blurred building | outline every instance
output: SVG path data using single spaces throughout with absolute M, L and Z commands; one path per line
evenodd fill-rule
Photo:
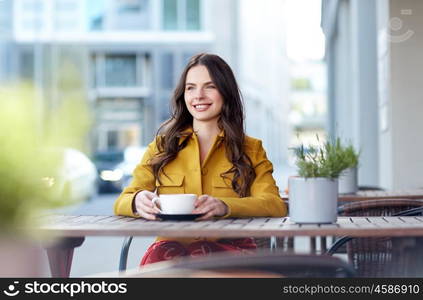
M 423 65 L 422 53 L 423 41 L 423 2 L 414 0 L 399 1 L 395 0 L 365 1 L 353 0 L 323 0 L 322 11 L 322 27 L 326 36 L 326 60 L 328 67 L 328 87 L 330 126 L 332 135 L 339 134 L 352 140 L 357 148 L 361 149 L 359 185 L 376 185 L 386 188 L 414 188 L 423 187 L 423 161 L 419 157 L 423 141 L 418 134 L 423 127 L 421 90 L 423 83 L 421 72 Z
M 12 13 L 12 0 L 5 0 L 0 2 L 0 84 L 2 84 L 6 81 L 10 80 L 10 76 L 12 72 L 12 67 L 10 59 L 11 53 L 13 48 L 12 43 L 12 38 L 13 26 L 12 19 L 9 17 Z
M 146 0 L 89 0 L 15 0 L 14 5 L 14 38 L 16 45 L 16 68 L 21 78 L 32 79 L 54 96 L 57 85 L 56 76 L 61 72 L 68 72 L 69 67 L 81 81 L 81 86 L 85 91 L 95 113 L 95 121 L 93 150 L 119 149 L 132 145 L 146 144 L 151 140 L 159 123 L 168 117 L 168 102 L 171 91 L 174 86 L 178 72 L 192 54 L 212 48 L 214 39 L 208 30 L 204 13 L 208 8 L 201 0 L 162 0 L 158 1 Z
M 324 35 L 320 25 L 321 19 L 321 0 L 286 0 L 288 14 L 286 15 L 287 23 L 287 55 L 289 59 L 289 105 L 290 105 L 288 118 L 291 129 L 288 141 L 289 148 L 298 147 L 301 143 L 306 147 L 313 145 L 320 145 L 326 141 L 327 137 L 327 126 L 326 65 L 324 61 L 324 48 L 325 46 Z M 294 166 L 296 162 L 296 158 L 293 151 L 289 151 L 289 163 Z M 296 172 L 291 175 L 296 175 Z
M 288 126 L 288 83 L 283 14 L 285 1 L 267 0 L 263 3 L 255 1 L 223 0 L 9 0 L 10 12 L 4 19 L 13 22 L 12 51 L 6 55 L 6 60 L 11 66 L 7 76 L 22 80 L 31 80 L 42 88 L 45 109 L 59 100 L 64 82 L 63 77 L 71 77 L 72 86 L 83 90 L 95 116 L 91 147 L 93 151 L 124 148 L 128 146 L 145 145 L 151 141 L 159 124 L 169 117 L 169 99 L 182 68 L 193 54 L 205 51 L 219 54 L 231 65 L 237 76 L 245 98 L 247 114 L 247 133 L 263 140 L 270 158 L 278 165 L 286 161 Z
M 289 68 L 286 52 L 286 0 L 267 0 L 263 1 L 249 0 L 240 0 L 238 11 L 238 60 L 238 77 L 245 101 L 247 134 L 261 139 L 269 157 L 275 166 L 275 170 L 285 173 L 288 157 L 288 146 L 290 127 L 288 116 L 289 108 L 289 76 L 288 72 Z
M 289 145 L 298 146 L 299 144 L 310 145 L 319 144 L 316 135 L 318 135 L 320 142 L 324 142 L 326 138 L 327 112 L 326 91 L 326 67 L 322 60 L 306 60 L 299 62 L 290 61 L 290 73 L 291 77 L 290 84 L 290 105 L 289 120 L 293 131 L 290 137 Z

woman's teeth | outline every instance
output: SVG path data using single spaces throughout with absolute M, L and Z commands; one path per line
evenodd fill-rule
M 195 109 L 202 110 L 206 109 L 211 105 L 195 105 L 195 107 L 194 105 Z

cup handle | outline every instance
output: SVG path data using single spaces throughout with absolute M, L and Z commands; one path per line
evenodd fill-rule
M 154 197 L 152 200 L 153 205 L 157 207 L 159 210 L 161 214 L 162 212 L 160 206 L 159 207 L 156 203 L 158 202 L 159 206 L 160 204 L 160 198 L 158 197 Z

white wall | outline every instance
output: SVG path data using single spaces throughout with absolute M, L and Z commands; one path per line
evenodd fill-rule
M 390 50 L 389 45 L 386 39 L 386 31 L 388 26 L 389 16 L 389 0 L 379 0 L 377 3 L 377 21 L 378 43 L 378 104 L 379 124 L 378 128 L 379 140 L 379 164 L 380 186 L 386 188 L 392 188 L 393 184 L 392 155 L 392 135 L 388 125 L 388 118 L 390 121 L 390 110 L 391 108 L 389 103 L 390 86 L 390 82 L 389 78 L 390 74 Z
M 350 114 L 353 118 L 351 135 L 352 134 L 354 145 L 361 150 L 359 171 L 358 175 L 359 179 L 359 185 L 364 185 L 375 186 L 379 185 L 378 166 L 378 158 L 379 144 L 378 140 L 377 81 L 377 56 L 376 7 L 374 1 L 352 1 L 350 9 L 351 13 L 350 23 L 351 29 L 351 97 L 351 109 Z
M 381 124 L 381 181 L 389 188 L 412 188 L 423 187 L 423 160 L 421 156 L 423 145 L 423 138 L 420 132 L 423 128 L 423 98 L 422 94 L 423 82 L 422 72 L 423 68 L 423 1 L 403 0 L 404 1 L 389 0 L 389 6 L 382 2 L 378 5 L 389 9 L 389 18 L 382 18 L 379 24 L 379 29 L 392 29 L 385 31 L 385 41 L 383 31 L 379 31 L 379 39 L 387 44 L 388 53 L 385 58 L 385 65 L 388 93 L 385 99 L 379 99 L 385 101 L 385 105 L 380 105 L 380 114 L 385 113 L 386 122 Z M 398 23 L 402 26 L 395 27 Z M 380 85 L 384 83 L 379 81 Z
M 359 186 L 380 186 L 379 175 L 379 152 L 377 94 L 377 73 L 376 10 L 375 2 L 369 1 L 324 1 L 323 21 L 322 25 L 326 36 L 326 59 L 328 66 L 329 128 L 330 133 L 332 137 L 338 136 L 345 141 L 351 141 L 356 148 L 360 150 L 359 181 Z

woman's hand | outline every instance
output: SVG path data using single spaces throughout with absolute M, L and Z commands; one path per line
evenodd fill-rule
M 195 203 L 195 208 L 193 212 L 195 214 L 205 214 L 205 215 L 199 218 L 196 219 L 198 220 L 203 220 L 210 219 L 216 216 L 223 216 L 227 214 L 228 210 L 228 208 L 226 204 L 222 201 L 218 199 L 208 195 L 200 195 L 202 196 L 198 197 Z
M 144 190 L 136 194 L 135 201 L 135 205 L 136 213 L 137 213 L 142 217 L 149 220 L 156 220 L 156 218 L 155 214 L 160 213 L 160 211 L 152 202 L 153 198 L 157 197 L 157 195 L 156 194 L 149 191 Z

